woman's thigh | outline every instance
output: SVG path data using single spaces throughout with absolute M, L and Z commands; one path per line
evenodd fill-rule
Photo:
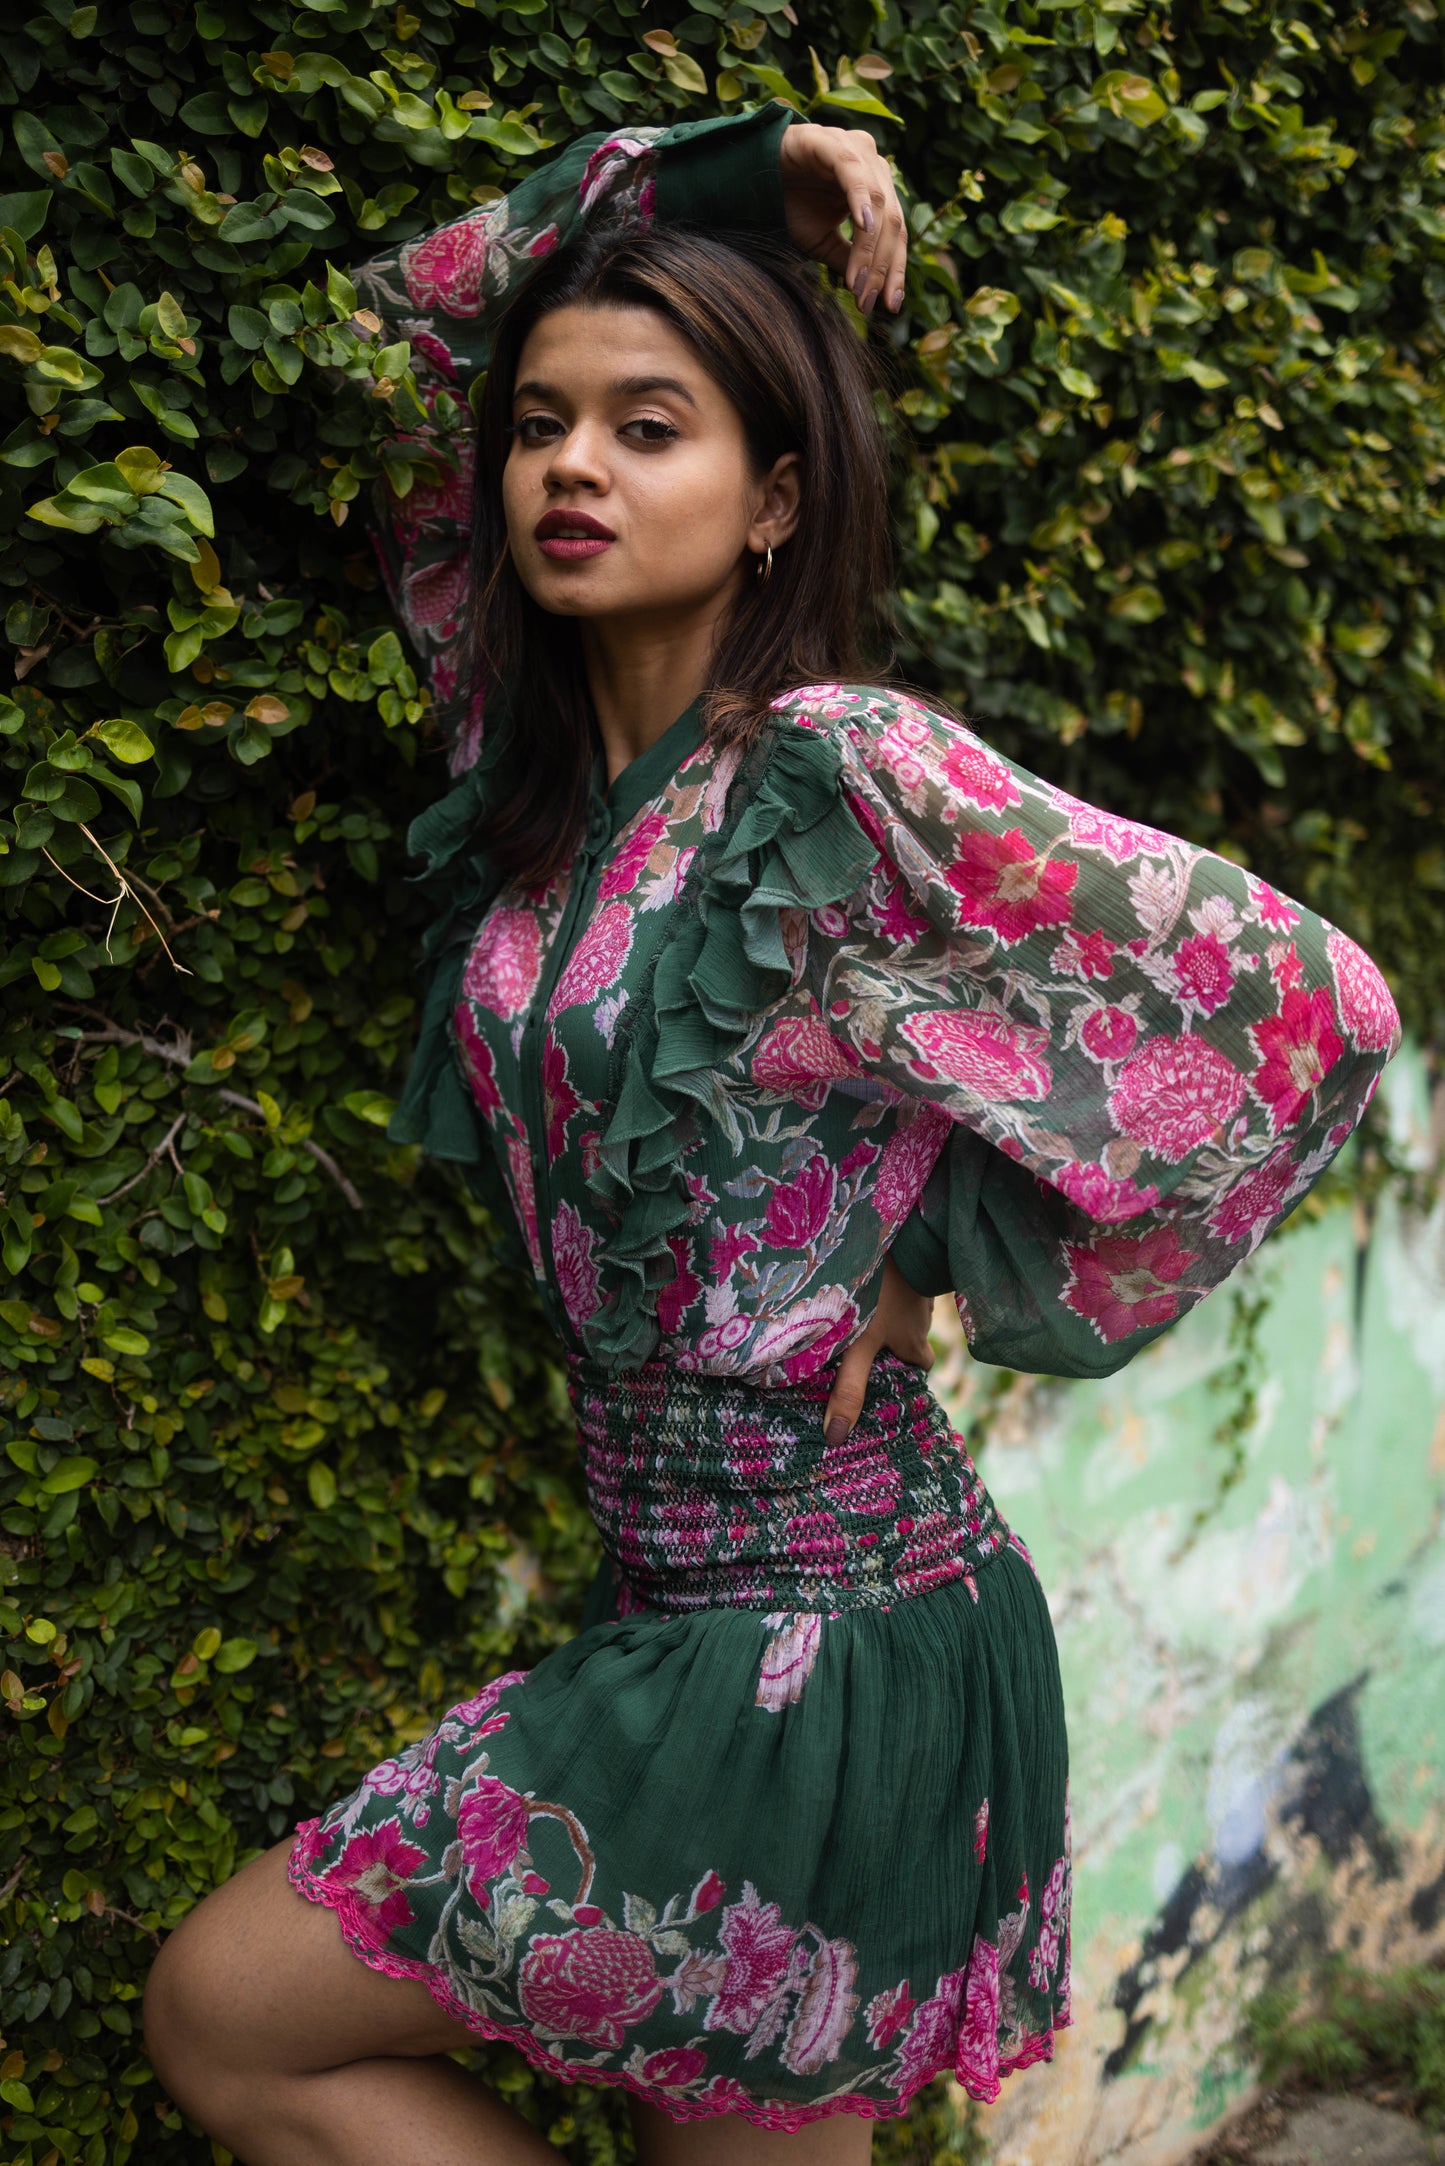
M 373 1969 L 346 1946 L 335 1914 L 301 1895 L 287 1878 L 288 1837 L 257 1857 L 197 1905 L 165 1941 L 152 1967 L 143 2004 L 147 2047 L 164 2077 L 198 2053 L 237 2072 L 253 2066 L 274 2075 L 311 2073 L 375 2055 L 436 2055 L 477 2043 L 466 2027 L 446 2016 L 420 1981 L 391 1978 Z
M 849 2114 L 829 2115 L 790 2135 L 762 2130 L 738 2117 L 729 2115 L 679 2123 L 653 2108 L 634 2102 L 631 2111 L 640 2166 L 868 2166 L 872 2139 L 872 2121 Z

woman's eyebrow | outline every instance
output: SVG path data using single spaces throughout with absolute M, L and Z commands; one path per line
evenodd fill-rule
M 625 397 L 639 396 L 658 391 L 671 391 L 696 410 L 696 401 L 685 385 L 678 380 L 664 375 L 639 375 L 616 380 L 608 388 L 610 395 Z M 555 403 L 564 396 L 558 386 L 535 379 L 529 379 L 514 384 L 514 399 L 536 398 Z

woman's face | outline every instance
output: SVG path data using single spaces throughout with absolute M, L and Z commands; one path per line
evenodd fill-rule
M 519 357 L 512 418 L 514 431 L 503 474 L 503 497 L 510 552 L 527 593 L 548 612 L 593 620 L 638 616 L 692 618 L 720 614 L 751 570 L 749 555 L 783 539 L 796 517 L 798 460 L 788 453 L 766 477 L 753 473 L 739 414 L 678 332 L 654 311 L 643 307 L 558 308 L 535 324 Z

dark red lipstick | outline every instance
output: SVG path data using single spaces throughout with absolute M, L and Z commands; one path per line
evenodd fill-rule
M 582 511 L 553 508 L 544 514 L 534 530 L 534 537 L 545 555 L 558 562 L 580 561 L 600 555 L 616 538 L 614 532 L 592 516 Z

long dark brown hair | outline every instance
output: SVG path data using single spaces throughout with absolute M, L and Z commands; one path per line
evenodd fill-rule
M 576 620 L 544 611 L 526 594 L 508 550 L 502 495 L 518 362 L 529 332 L 545 314 L 569 306 L 627 305 L 651 308 L 679 331 L 739 414 L 754 472 L 760 478 L 787 451 L 801 457 L 801 498 L 797 525 L 765 584 L 747 578 L 715 651 L 703 712 L 713 743 L 745 742 L 759 731 L 771 700 L 814 680 L 875 681 L 891 656 L 887 604 L 892 575 L 886 440 L 875 395 L 882 378 L 868 348 L 801 256 L 781 244 L 672 226 L 629 235 L 592 230 L 550 259 L 501 318 L 477 418 L 477 479 L 467 677 L 489 706 L 498 693 L 508 719 L 490 815 L 475 838 L 505 875 L 529 883 L 545 881 L 568 862 L 581 827 L 598 736 Z

